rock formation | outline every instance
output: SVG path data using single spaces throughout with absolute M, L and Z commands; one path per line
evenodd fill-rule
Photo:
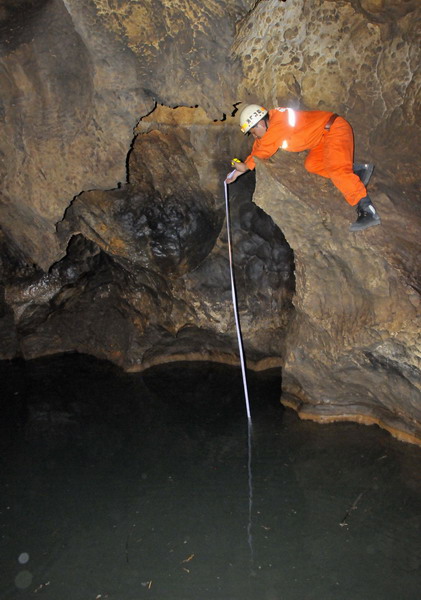
M 236 363 L 238 359 L 229 283 L 222 183 L 233 155 L 246 156 L 250 140 L 241 137 L 235 113 L 240 102 L 332 110 L 346 117 L 354 127 L 357 159 L 377 162 L 370 189 L 383 221 L 381 228 L 350 235 L 346 227 L 355 217 L 330 183 L 304 172 L 303 155 L 280 154 L 257 166 L 257 186 L 252 200 L 254 176 L 248 173 L 230 188 L 238 295 L 244 340 L 250 368 L 283 365 L 282 401 L 298 410 L 303 417 L 323 421 L 344 419 L 380 423 L 400 439 L 420 442 L 420 238 L 420 8 L 417 0 L 240 0 L 191 2 L 112 0 L 0 0 L 1 69 L 0 198 L 0 356 L 28 358 L 65 351 L 85 352 L 114 361 L 126 369 L 139 370 L 156 363 L 190 358 Z
M 286 343 L 283 384 L 283 402 L 296 408 L 303 418 L 313 418 L 323 422 L 338 420 L 351 420 L 366 423 L 380 423 L 398 437 L 412 441 L 416 440 L 420 392 L 419 363 L 420 301 L 414 278 L 414 258 L 408 254 L 408 248 L 417 248 L 421 223 L 420 215 L 409 209 L 407 213 L 406 244 L 397 248 L 394 243 L 401 237 L 402 219 L 402 206 L 397 207 L 384 192 L 372 192 L 372 198 L 384 215 L 382 226 L 357 233 L 348 233 L 348 222 L 354 219 L 353 211 L 331 187 L 317 182 L 317 176 L 303 174 L 299 156 L 281 155 L 267 164 L 259 163 L 255 202 L 273 217 L 294 249 L 296 283 L 295 312 L 291 321 Z

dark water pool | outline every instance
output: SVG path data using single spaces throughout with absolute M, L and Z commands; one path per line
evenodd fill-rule
M 178 364 L 155 368 L 144 374 L 124 374 L 113 366 L 85 356 L 68 355 L 27 362 L 1 362 L 0 599 L 36 598 L 48 600 L 412 600 L 421 599 L 421 448 L 399 443 L 378 428 L 344 424 L 322 426 L 299 421 L 293 411 L 283 410 L 279 402 L 280 376 L 276 372 L 248 376 L 253 425 L 250 481 L 247 423 L 240 370 L 211 364 Z

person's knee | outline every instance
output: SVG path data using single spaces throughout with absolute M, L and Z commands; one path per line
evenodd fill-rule
M 355 176 L 351 166 L 347 164 L 338 164 L 334 165 L 329 165 L 329 175 L 332 180 L 338 180 L 336 179 L 345 180 L 353 180 Z
M 311 173 L 317 173 L 318 171 L 316 164 L 316 162 L 311 156 L 307 156 L 304 162 L 304 166 L 307 171 Z

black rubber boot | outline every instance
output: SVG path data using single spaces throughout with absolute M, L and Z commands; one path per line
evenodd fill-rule
M 362 230 L 381 224 L 381 221 L 379 216 L 368 195 L 366 197 L 360 200 L 356 207 L 357 213 L 357 221 L 350 226 L 349 230 L 353 232 Z
M 365 187 L 368 184 L 374 169 L 374 164 L 368 163 L 353 163 L 353 171 L 361 180 Z

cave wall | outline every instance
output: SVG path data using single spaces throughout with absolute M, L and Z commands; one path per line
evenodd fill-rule
M 2 189 L 0 199 L 0 216 L 2 227 L 31 260 L 46 270 L 66 253 L 54 232 L 72 198 L 85 190 L 111 188 L 126 180 L 126 159 L 137 121 L 152 110 L 158 101 L 170 106 L 201 104 L 211 118 L 223 118 L 224 111 L 231 110 L 230 91 L 240 78 L 228 53 L 236 19 L 252 4 L 238 0 L 223 2 L 138 2 L 124 1 L 112 3 L 99 0 L 2 0 L 0 18 L 2 36 L 0 85 L 2 92 L 0 151 Z
M 418 0 L 244 0 L 218 1 L 0 0 L 1 62 L 0 196 L 1 252 L 0 312 L 1 356 L 8 358 L 19 354 L 27 358 L 64 351 L 88 352 L 132 369 L 186 357 L 236 362 L 236 342 L 228 282 L 222 182 L 233 155 L 244 157 L 251 141 L 239 133 L 236 111 L 240 102 L 332 110 L 348 118 L 355 131 L 356 158 L 377 163 L 370 189 L 383 220 L 382 227 L 351 237 L 346 227 L 355 217 L 330 183 L 305 173 L 302 155 L 280 155 L 258 167 L 255 206 L 245 199 L 253 185 L 246 177 L 231 187 L 241 319 L 250 366 L 284 364 L 284 400 L 306 417 L 324 420 L 341 418 L 380 423 L 404 440 L 420 440 L 419 260 L 420 190 L 420 9 Z

